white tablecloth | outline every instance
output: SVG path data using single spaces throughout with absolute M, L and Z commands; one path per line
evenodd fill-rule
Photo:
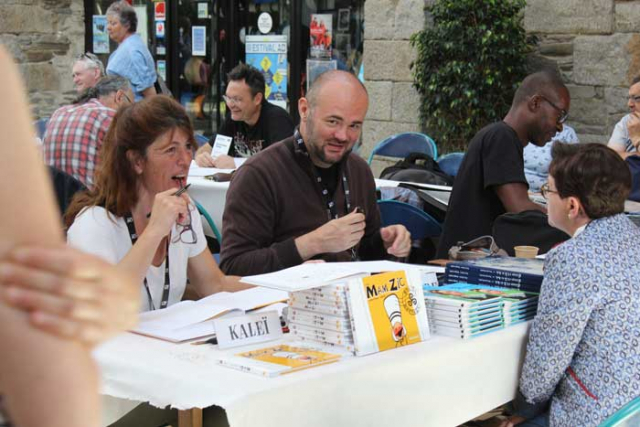
M 269 379 L 215 365 L 217 346 L 178 345 L 131 334 L 125 334 L 100 347 L 95 354 L 102 371 L 104 395 L 148 402 L 159 407 L 171 405 L 180 409 L 217 405 L 225 408 L 231 426 L 360 426 L 383 425 L 404 426 L 456 426 L 514 398 L 529 324 L 521 324 L 468 341 L 436 336 L 427 342 L 363 357 L 348 358 L 337 363 Z

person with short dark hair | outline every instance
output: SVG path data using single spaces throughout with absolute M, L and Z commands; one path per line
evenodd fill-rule
M 228 155 L 223 155 L 213 158 L 211 153 L 215 137 L 199 149 L 196 156 L 196 163 L 201 167 L 235 168 L 233 157 L 250 157 L 274 143 L 289 137 L 293 134 L 294 124 L 289 114 L 283 109 L 267 101 L 265 94 L 265 80 L 263 74 L 257 69 L 247 64 L 240 64 L 231 70 L 228 76 L 229 81 L 224 98 L 227 105 L 227 114 L 218 134 L 233 137 Z
M 95 86 L 86 90 L 81 96 L 76 104 L 64 106 L 55 111 L 48 122 L 43 138 L 43 154 L 45 163 L 58 169 L 70 175 L 89 188 L 93 186 L 95 169 L 99 161 L 98 154 L 117 109 L 132 102 L 133 94 L 127 78 L 118 76 L 105 76 Z
M 615 151 L 600 144 L 580 144 L 572 145 L 555 143 L 553 147 L 548 182 L 541 188 L 548 204 L 549 224 L 574 237 L 550 251 L 545 258 L 544 275 L 536 316 L 533 321 L 521 376 L 515 415 L 506 425 L 539 426 L 597 426 L 628 402 L 640 395 L 640 303 L 640 254 L 637 249 L 640 231 L 624 214 L 624 203 L 631 189 L 631 175 L 624 162 Z M 540 414 L 550 402 L 550 412 Z M 530 421 L 519 424 L 524 418 Z
M 105 74 L 104 66 L 98 57 L 91 53 L 87 52 L 79 55 L 76 59 L 72 68 L 72 77 L 76 90 L 79 95 L 89 88 L 94 87 L 97 83 Z
M 363 84 L 350 73 L 335 70 L 323 73 L 315 80 L 306 97 L 298 101 L 301 124 L 290 137 L 267 148 L 250 159 L 239 169 L 230 185 L 223 218 L 223 236 L 221 252 L 221 267 L 227 274 L 250 275 L 270 272 L 298 265 L 309 260 L 343 261 L 384 259 L 387 255 L 406 258 L 411 248 L 410 234 L 404 226 L 397 224 L 382 228 L 376 199 L 375 184 L 371 170 L 361 157 L 351 152 L 359 138 L 368 107 L 368 94 Z
M 133 89 L 136 101 L 156 94 L 155 85 L 157 75 L 154 61 L 145 43 L 137 33 L 137 16 L 132 6 L 124 0 L 120 0 L 110 5 L 106 12 L 107 22 L 107 30 L 111 39 L 120 45 L 109 57 L 106 70 L 107 74 L 123 76 L 129 80 Z
M 505 213 L 517 213 L 529 210 L 539 210 L 544 212 L 545 208 L 531 201 L 528 196 L 528 186 L 524 171 L 523 149 L 530 141 L 538 146 L 544 146 L 557 132 L 561 132 L 570 106 L 570 94 L 558 75 L 547 70 L 527 76 L 515 93 L 511 108 L 503 120 L 486 126 L 474 136 L 463 159 L 454 184 L 444 224 L 444 231 L 439 242 L 437 254 L 438 258 L 447 258 L 449 249 L 459 242 L 465 242 L 483 235 L 491 235 L 493 220 Z
M 632 81 L 628 92 L 627 103 L 630 113 L 624 116 L 615 126 L 607 146 L 618 152 L 623 159 L 631 155 L 638 155 L 638 148 L 640 145 L 640 76 L 635 76 Z

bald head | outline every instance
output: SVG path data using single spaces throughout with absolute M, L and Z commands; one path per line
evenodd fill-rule
M 517 90 L 514 96 L 512 107 L 518 106 L 518 105 L 528 101 L 533 96 L 537 94 L 543 95 L 555 99 L 558 93 L 563 91 L 567 91 L 567 89 L 561 78 L 556 72 L 550 71 L 542 71 L 528 75 Z
M 310 108 L 316 106 L 320 97 L 330 95 L 330 92 L 323 93 L 328 85 L 334 88 L 339 86 L 344 88 L 355 89 L 358 93 L 360 89 L 368 101 L 368 93 L 365 86 L 352 74 L 348 72 L 339 70 L 331 70 L 323 73 L 315 79 L 308 91 L 306 97 Z
M 300 125 L 299 130 L 312 160 L 315 165 L 322 168 L 326 168 L 341 161 L 347 157 L 360 137 L 363 123 L 368 107 L 368 94 L 363 84 L 354 76 L 348 72 L 332 70 L 321 74 L 314 82 L 305 97 L 299 100 Z

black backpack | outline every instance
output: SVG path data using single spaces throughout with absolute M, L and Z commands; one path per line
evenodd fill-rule
M 417 152 L 412 152 L 404 159 L 398 162 L 394 165 L 386 168 L 381 173 L 380 178 L 390 180 L 449 186 L 453 185 L 454 178 L 448 175 L 441 170 L 438 164 L 433 158 L 426 154 Z

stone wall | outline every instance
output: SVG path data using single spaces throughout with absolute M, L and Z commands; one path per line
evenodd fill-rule
M 410 63 L 415 58 L 415 54 L 409 43 L 410 36 L 424 28 L 425 18 L 424 6 L 434 0 L 365 0 L 365 9 L 364 75 L 370 98 L 370 104 L 363 131 L 363 145 L 360 153 L 367 157 L 376 143 L 388 136 L 398 132 L 419 131 L 419 96 L 412 86 L 413 80 L 410 69 Z M 372 167 L 376 177 L 387 162 L 375 161 Z
M 539 45 L 531 60 L 532 69 L 544 66 L 554 66 L 561 72 L 571 92 L 572 100 L 568 124 L 575 128 L 582 142 L 606 142 L 615 124 L 627 112 L 626 97 L 630 79 L 640 72 L 640 0 L 527 0 L 524 21 L 527 32 L 539 36 Z M 424 7 L 434 0 L 366 0 L 365 5 L 365 29 L 364 59 L 366 84 L 371 96 L 370 109 L 364 129 L 362 154 L 367 157 L 374 145 L 385 137 L 402 131 L 414 131 L 420 129 L 418 113 L 419 97 L 413 88 L 409 65 L 414 55 L 408 40 L 411 34 L 422 29 L 426 18 Z M 376 162 L 374 166 L 374 173 L 378 174 L 383 164 Z
M 640 70 L 640 1 L 606 0 L 566 0 L 562 1 L 542 0 L 528 0 L 525 12 L 525 27 L 528 32 L 537 35 L 540 40 L 535 57 L 537 63 L 556 64 L 568 85 L 572 99 L 568 124 L 574 127 L 581 141 L 606 143 L 617 121 L 628 111 L 626 98 L 630 81 Z
M 4 45 L 13 56 L 18 64 L 26 86 L 32 107 L 34 118 L 49 116 L 57 107 L 70 101 L 75 95 L 71 74 L 73 58 L 84 50 L 84 6 L 82 0 L 1 0 L 0 5 L 0 43 Z

